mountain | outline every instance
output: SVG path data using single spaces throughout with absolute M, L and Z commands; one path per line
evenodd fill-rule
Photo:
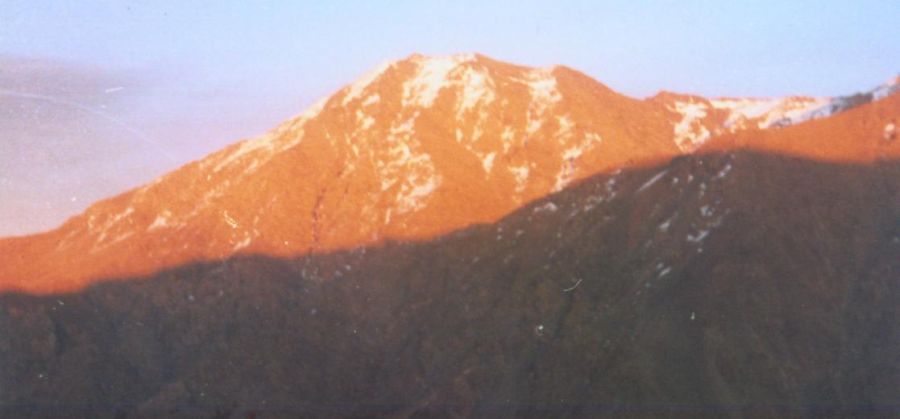
M 768 127 L 785 116 L 792 117 L 827 102 L 819 99 L 792 98 L 775 101 L 708 99 L 664 93 L 648 100 L 631 99 L 576 71 L 562 66 L 537 69 L 502 63 L 480 55 L 466 54 L 444 57 L 413 56 L 380 67 L 259 138 L 243 141 L 170 173 L 152 183 L 98 203 L 53 231 L 32 236 L 0 239 L 0 288 L 37 292 L 76 290 L 101 279 L 145 274 L 191 262 L 220 260 L 240 253 L 288 257 L 377 244 L 389 240 L 418 240 L 432 238 L 473 224 L 494 222 L 522 205 L 594 174 L 660 163 L 698 148 L 715 135 L 747 128 Z M 892 88 L 877 93 L 881 98 Z
M 665 92 L 644 100 L 629 98 L 566 66 L 536 69 L 502 63 L 480 55 L 414 56 L 381 67 L 259 138 L 240 142 L 141 187 L 96 204 L 51 232 L 0 241 L 0 417 L 483 417 L 506 416 L 571 417 L 851 417 L 896 415 L 900 379 L 898 311 L 900 256 L 900 143 L 882 140 L 882 127 L 900 112 L 896 81 L 862 94 L 838 98 L 714 99 Z
M 149 275 L 124 277 L 78 290 L 40 296 L 11 291 L 0 296 L 0 410 L 8 417 L 687 417 L 895 417 L 900 396 L 900 328 L 896 328 L 900 290 L 900 142 L 883 143 L 880 130 L 886 120 L 900 111 L 900 96 L 895 95 L 827 118 L 774 130 L 753 129 L 711 138 L 691 155 L 589 176 L 560 191 L 524 204 L 506 217 L 439 236 L 291 256 L 236 255 L 220 260 L 192 262 Z M 241 145 L 217 156 L 225 162 Z
M 142 274 L 188 262 L 224 258 L 238 253 L 292 256 L 377 243 L 387 240 L 430 238 L 474 223 L 493 222 L 525 203 L 563 188 L 577 179 L 623 166 L 672 158 L 677 153 L 665 117 L 667 111 L 656 104 L 625 97 L 582 74 L 564 67 L 533 69 L 498 62 L 476 54 L 430 58 L 417 55 L 381 67 L 261 137 L 239 143 L 171 173 L 153 183 L 99 203 L 55 230 L 41 235 L 0 241 L 0 286 L 31 291 L 75 289 L 98 278 Z

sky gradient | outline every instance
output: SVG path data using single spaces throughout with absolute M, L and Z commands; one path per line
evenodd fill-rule
M 644 98 L 662 89 L 713 96 L 841 95 L 868 89 L 900 72 L 900 1 L 765 1 L 743 2 L 699 1 L 570 2 L 496 1 L 486 5 L 475 1 L 307 1 L 156 1 L 150 2 L 5 0 L 0 8 L 0 236 L 33 232 L 54 227 L 92 202 L 133 187 L 232 142 L 262 132 L 351 81 L 377 64 L 416 52 L 432 55 L 477 51 L 497 59 L 532 66 L 563 64 L 584 72 L 623 94 Z

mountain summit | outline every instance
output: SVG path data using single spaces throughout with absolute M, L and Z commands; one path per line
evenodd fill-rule
M 718 134 L 770 126 L 827 103 L 826 99 L 793 98 L 776 101 L 715 100 L 665 93 L 645 101 L 627 97 L 578 72 L 565 67 L 529 68 L 503 63 L 474 53 L 441 57 L 412 56 L 379 67 L 261 137 L 243 141 L 183 167 L 150 184 L 100 202 L 53 231 L 33 236 L 0 240 L 0 288 L 42 292 L 75 289 L 100 278 L 145 274 L 191 261 L 218 260 L 238 253 L 293 256 L 374 244 L 388 240 L 426 239 L 473 224 L 492 222 L 525 204 L 593 174 L 665 161 L 681 153 L 692 152 Z
M 482 56 L 468 54 L 433 58 L 416 55 L 380 67 L 263 136 L 238 143 L 165 176 L 148 185 L 98 203 L 52 232 L 0 242 L 0 280 L 3 288 L 52 289 L 75 287 L 97 277 L 146 273 L 189 261 L 223 258 L 239 252 L 292 255 L 370 244 L 387 239 L 407 240 L 433 236 L 475 223 L 494 221 L 524 203 L 560 189 L 579 178 L 633 162 L 667 158 L 676 154 L 662 106 L 622 96 L 584 75 L 564 67 L 533 69 L 498 62 Z

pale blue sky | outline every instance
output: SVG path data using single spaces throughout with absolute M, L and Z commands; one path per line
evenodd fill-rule
M 1 0 L 0 5 L 0 89 L 29 93 L 31 97 L 0 97 L 0 147 L 0 236 L 50 228 L 91 202 L 139 184 L 242 137 L 260 133 L 384 61 L 401 58 L 415 52 L 434 55 L 478 51 L 496 59 L 534 66 L 563 64 L 582 71 L 622 93 L 642 98 L 662 89 L 716 96 L 839 95 L 872 88 L 900 71 L 900 1 L 493 1 L 101 1 Z M 23 74 L 6 70 L 22 60 L 32 60 Z M 40 129 L 23 121 L 32 121 L 39 114 Z M 74 108 L 72 102 L 98 112 Z
M 43 56 L 107 66 L 170 71 L 188 77 L 201 74 L 206 81 L 246 89 L 283 88 L 286 82 L 302 90 L 303 96 L 324 94 L 385 59 L 399 58 L 414 52 L 437 54 L 475 51 L 503 60 L 535 65 L 566 64 L 598 78 L 624 93 L 643 97 L 663 88 L 715 95 L 841 94 L 881 81 L 898 70 L 900 29 L 900 2 L 894 1 L 606 1 L 267 1 L 76 1 L 5 0 L 0 12 L 0 53 Z

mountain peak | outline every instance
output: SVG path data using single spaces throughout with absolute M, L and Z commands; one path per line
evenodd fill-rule
M 763 99 L 708 99 L 696 96 L 663 93 L 645 101 L 621 95 L 580 72 L 562 67 L 532 68 L 500 62 L 474 53 L 432 57 L 417 54 L 381 65 L 260 137 L 242 141 L 185 166 L 145 186 L 98 203 L 54 231 L 31 237 L 0 240 L 0 249 L 30 249 L 0 252 L 0 288 L 20 288 L 41 291 L 77 288 L 99 278 L 145 274 L 187 262 L 222 259 L 242 252 L 282 257 L 376 244 L 388 240 L 422 240 L 475 224 L 493 222 L 521 206 L 597 173 L 659 162 L 696 149 L 715 135 L 749 127 L 766 128 L 784 117 L 791 118 L 825 102 L 811 98 Z
M 389 240 L 411 240 L 431 237 L 476 223 L 492 222 L 532 200 L 561 189 L 579 179 L 628 164 L 676 155 L 668 124 L 656 117 L 656 105 L 619 95 L 580 73 L 551 68 L 532 68 L 499 62 L 474 53 L 432 57 L 417 55 L 378 66 L 349 85 L 263 135 L 233 145 L 167 175 L 150 184 L 102 202 L 52 232 L 18 241 L 38 242 L 34 257 L 44 260 L 38 265 L 63 267 L 60 272 L 32 272 L 34 265 L 25 258 L 0 264 L 1 285 L 33 288 L 65 280 L 68 287 L 77 287 L 96 278 L 142 274 L 189 261 L 213 260 L 241 253 L 289 256 L 371 244 Z M 40 278 L 33 283 L 23 283 L 21 278 Z

